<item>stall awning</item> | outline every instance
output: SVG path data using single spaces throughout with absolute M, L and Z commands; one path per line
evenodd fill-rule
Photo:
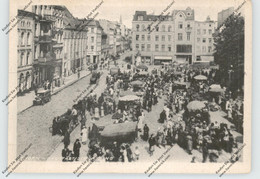
M 172 57 L 170 56 L 154 56 L 154 59 L 159 60 L 172 60 Z

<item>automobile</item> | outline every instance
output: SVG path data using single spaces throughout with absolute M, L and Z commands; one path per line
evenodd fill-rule
M 100 77 L 100 72 L 95 71 L 91 73 L 93 74 L 92 75 L 90 79 L 90 84 L 96 84 L 97 81 Z
M 35 99 L 33 101 L 33 105 L 42 105 L 50 101 L 51 97 L 51 92 L 50 90 L 46 90 L 42 89 L 44 90 L 39 90 L 36 95 Z

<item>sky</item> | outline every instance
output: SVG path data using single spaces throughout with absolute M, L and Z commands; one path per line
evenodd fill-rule
M 93 0 L 89 1 L 83 0 L 78 0 L 76 3 L 65 5 L 74 17 L 83 18 L 89 16 L 90 12 L 94 10 L 93 16 L 96 13 L 99 13 L 96 17 L 97 20 L 101 19 L 105 19 L 113 21 L 119 21 L 121 14 L 123 23 L 129 28 L 131 28 L 133 16 L 136 11 L 147 11 L 148 14 L 151 13 L 158 15 L 171 4 L 173 0 L 102 0 Z M 204 21 L 209 14 L 211 19 L 217 21 L 217 15 L 220 11 L 229 7 L 237 7 L 242 4 L 243 0 L 174 0 L 174 2 L 170 7 L 167 12 L 171 12 L 176 9 L 183 10 L 187 8 L 188 6 L 195 10 L 195 20 L 200 21 Z M 95 7 L 101 4 L 98 8 Z

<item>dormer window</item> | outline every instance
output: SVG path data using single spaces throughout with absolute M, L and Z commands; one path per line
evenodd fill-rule
M 138 21 L 143 21 L 143 16 L 139 16 L 137 17 Z

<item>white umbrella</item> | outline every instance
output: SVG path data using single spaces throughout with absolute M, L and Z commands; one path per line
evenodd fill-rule
M 119 101 L 135 101 L 140 99 L 141 98 L 135 95 L 127 95 L 122 97 L 121 98 L 120 96 Z
M 196 80 L 207 80 L 207 77 L 203 75 L 198 75 L 193 78 Z
M 212 92 L 220 93 L 224 91 L 221 87 L 221 86 L 217 84 L 214 84 L 209 87 L 209 91 Z

